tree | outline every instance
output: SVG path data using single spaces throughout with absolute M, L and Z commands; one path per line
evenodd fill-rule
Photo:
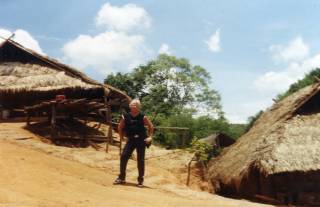
M 132 78 L 130 74 L 123 74 L 119 72 L 114 75 L 112 72 L 104 81 L 104 83 L 108 84 L 117 88 L 121 90 L 126 92 L 130 97 L 134 97 L 136 95 L 136 91 L 134 83 Z
M 178 58 L 164 54 L 160 54 L 155 60 L 150 60 L 147 64 L 137 67 L 130 73 L 122 74 L 120 73 L 108 75 L 104 82 L 127 92 L 131 97 L 135 97 L 142 100 L 144 111 L 148 114 L 152 114 L 154 118 L 158 115 L 161 114 L 168 116 L 181 113 L 183 110 L 187 110 L 195 112 L 200 112 L 213 115 L 216 117 L 222 117 L 223 115 L 220 104 L 220 97 L 217 91 L 210 89 L 211 78 L 209 73 L 205 69 L 200 66 L 190 64 L 188 60 L 184 58 Z

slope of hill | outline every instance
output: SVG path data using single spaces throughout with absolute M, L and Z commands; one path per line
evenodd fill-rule
M 184 165 L 191 156 L 180 151 L 168 151 L 154 147 L 149 150 L 147 155 L 146 188 L 138 188 L 135 184 L 137 170 L 135 161 L 130 160 L 128 168 L 128 184 L 123 186 L 111 185 L 118 172 L 118 148 L 111 146 L 109 153 L 105 154 L 104 149 L 98 150 L 91 147 L 83 148 L 73 148 L 54 146 L 43 142 L 33 134 L 23 128 L 24 123 L 0 123 L 0 206 L 93 206 L 109 206 L 130 207 L 137 206 L 141 207 L 148 206 L 158 207 L 173 206 L 249 206 L 267 206 L 246 201 L 229 199 L 196 190 L 192 190 L 184 185 L 186 172 Z M 193 187 L 197 190 L 196 182 Z M 198 177 L 193 180 L 197 182 Z

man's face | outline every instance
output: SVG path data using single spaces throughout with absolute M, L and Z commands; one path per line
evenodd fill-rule
M 133 113 L 138 113 L 139 112 L 139 108 L 135 105 L 137 104 L 133 104 L 128 107 L 130 107 L 130 111 Z

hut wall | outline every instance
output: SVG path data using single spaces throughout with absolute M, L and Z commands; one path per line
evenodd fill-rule
M 240 184 L 238 188 L 239 195 L 243 197 L 251 197 L 251 196 L 256 194 L 260 194 L 261 185 L 260 184 L 260 178 L 261 176 L 258 170 L 256 169 L 251 169 L 246 176 L 242 179 Z
M 227 185 L 219 183 L 219 190 L 217 193 L 224 196 L 233 197 L 244 197 L 250 199 L 256 199 L 257 195 L 263 196 L 267 198 L 274 199 L 284 204 L 289 204 L 313 206 L 320 206 L 320 171 L 308 172 L 299 172 L 283 173 L 267 176 L 265 176 L 257 170 L 251 170 L 247 175 L 243 177 L 239 184 L 236 180 Z
M 283 173 L 278 174 L 270 176 L 270 182 L 272 181 L 273 186 L 275 193 L 275 198 L 286 204 L 292 204 L 313 205 L 320 206 L 320 171 L 315 171 L 313 172 L 304 172 L 306 173 L 301 172 Z
M 277 200 L 284 204 L 312 205 L 320 206 L 320 172 L 308 172 L 304 173 L 300 172 L 283 173 L 272 175 L 266 177 L 257 171 L 253 171 L 248 177 L 248 179 L 245 179 L 240 188 L 240 194 L 246 197 L 250 197 L 254 198 L 256 194 L 276 199 Z

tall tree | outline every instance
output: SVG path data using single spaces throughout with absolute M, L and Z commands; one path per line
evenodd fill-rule
M 164 54 L 160 54 L 155 60 L 150 60 L 147 64 L 137 67 L 130 73 L 122 74 L 120 73 L 107 75 L 105 82 L 125 91 L 132 97 L 136 97 L 142 100 L 144 111 L 155 116 L 159 114 L 163 114 L 167 116 L 179 113 L 186 109 L 197 112 L 214 115 L 216 117 L 222 117 L 223 115 L 220 104 L 220 97 L 217 91 L 214 90 L 209 87 L 211 80 L 210 74 L 202 67 L 197 65 L 194 66 L 190 64 L 188 60 L 184 58 L 178 58 Z

